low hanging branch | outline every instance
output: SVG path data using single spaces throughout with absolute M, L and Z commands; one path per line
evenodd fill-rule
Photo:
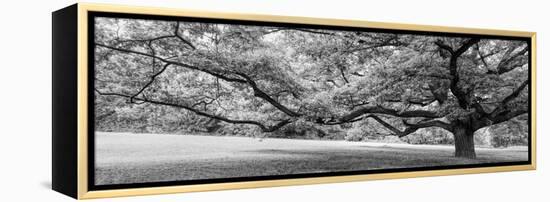
M 228 82 L 232 82 L 246 84 L 253 90 L 254 96 L 262 99 L 270 104 L 280 111 L 291 117 L 299 118 L 304 115 L 294 111 L 283 105 L 274 99 L 268 94 L 261 90 L 256 82 L 248 75 L 238 72 L 229 72 L 221 73 L 191 65 L 159 57 L 153 54 L 145 53 L 129 49 L 125 49 L 108 45 L 96 43 L 97 46 L 120 52 L 139 55 L 155 59 L 165 63 L 165 67 L 151 77 L 150 81 L 135 94 L 129 96 L 130 100 L 140 100 L 138 101 L 174 106 L 174 103 L 167 103 L 159 101 L 150 100 L 143 98 L 137 98 L 141 93 L 153 83 L 156 77 L 166 70 L 169 65 L 179 66 L 203 72 Z M 379 106 L 363 107 L 339 118 L 329 119 L 333 121 L 321 123 L 324 124 L 334 124 L 336 119 L 340 123 L 353 122 L 365 114 L 377 113 L 380 114 L 392 115 L 398 117 L 413 117 L 436 118 L 443 117 L 431 111 L 419 110 L 405 111 L 403 112 L 396 110 Z M 222 117 L 216 117 L 220 120 L 232 123 L 236 123 L 251 124 L 259 126 L 264 131 L 272 131 L 287 124 L 286 120 L 280 123 L 282 124 L 277 124 L 278 127 L 267 127 L 257 122 L 232 120 Z M 187 109 L 201 115 L 214 118 L 213 115 L 198 111 L 192 107 L 184 106 L 178 106 L 178 107 Z M 195 48 L 191 43 L 187 43 L 179 34 L 179 23 L 177 23 L 175 27 L 174 35 L 191 47 Z M 124 97 L 128 97 L 128 95 L 114 94 L 110 94 Z
M 260 98 L 269 103 L 280 111 L 291 117 L 300 117 L 304 115 L 285 107 L 259 88 L 256 82 L 249 76 L 243 73 L 235 72 L 231 72 L 241 78 L 232 77 L 222 74 L 190 65 L 166 59 L 146 53 L 114 47 L 102 44 L 95 44 L 98 46 L 122 52 L 154 58 L 165 63 L 162 69 L 151 77 L 150 81 L 135 94 L 133 95 L 127 95 L 115 93 L 103 93 L 98 90 L 95 91 L 102 95 L 110 95 L 130 98 L 131 102 L 135 100 L 156 104 L 176 107 L 186 109 L 200 115 L 220 120 L 228 123 L 241 124 L 249 124 L 258 126 L 264 132 L 272 132 L 286 125 L 291 122 L 289 119 L 284 120 L 273 126 L 266 126 L 258 121 L 240 120 L 234 120 L 224 117 L 219 116 L 196 110 L 192 107 L 171 103 L 147 99 L 145 98 L 137 98 L 141 93 L 153 83 L 157 76 L 164 72 L 169 65 L 179 66 L 203 72 L 225 81 L 246 84 L 252 88 L 255 96 Z M 348 114 L 336 119 L 340 123 L 356 122 L 359 117 L 365 114 L 369 114 L 374 113 L 390 115 L 398 117 L 410 117 L 440 118 L 444 116 L 431 111 L 421 110 L 415 110 L 400 112 L 400 111 L 380 106 L 368 106 L 353 111 Z M 335 122 L 324 122 L 325 125 L 333 125 Z
M 423 107 L 427 106 L 433 103 L 438 100 L 434 97 L 432 98 L 428 98 L 418 99 L 410 98 L 406 100 L 407 103 L 417 105 Z M 401 103 L 404 101 L 400 99 L 387 99 L 383 101 L 394 103 Z
M 342 123 L 352 120 L 361 116 L 365 114 L 373 114 L 371 113 L 380 114 L 391 115 L 396 117 L 409 118 L 417 117 L 432 118 L 441 118 L 446 115 L 436 113 L 431 111 L 423 110 L 413 110 L 400 112 L 399 110 L 392 109 L 381 106 L 366 106 L 368 107 L 363 107 L 339 118 L 338 120 Z
M 365 116 L 364 119 L 371 118 L 375 120 L 382 125 L 394 133 L 392 134 L 399 137 L 403 137 L 415 132 L 419 129 L 423 128 L 432 127 L 439 127 L 448 130 L 450 130 L 450 125 L 442 121 L 436 120 L 423 121 L 418 123 L 414 124 L 409 123 L 404 120 L 403 119 L 403 124 L 407 127 L 402 131 L 396 128 L 379 117 L 371 114 L 372 115 Z
M 237 120 L 224 117 L 197 110 L 197 109 L 185 105 L 167 102 L 148 99 L 147 98 L 135 97 L 134 99 L 146 103 L 156 104 L 165 106 L 169 106 L 173 107 L 180 108 L 190 111 L 198 115 L 207 117 L 234 124 L 244 124 L 255 125 L 259 127 L 263 132 L 271 132 L 275 131 L 284 126 L 292 122 L 290 119 L 287 119 L 280 121 L 274 125 L 270 126 L 267 126 L 257 121 L 247 120 Z M 119 93 L 106 92 L 102 92 L 97 89 L 94 91 L 100 95 L 107 96 L 115 96 L 127 98 L 132 99 L 132 96 Z

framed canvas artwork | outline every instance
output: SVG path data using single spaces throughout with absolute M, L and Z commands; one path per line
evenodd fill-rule
M 535 32 L 464 28 L 298 17 L 242 14 L 95 4 L 76 4 L 53 12 L 53 189 L 78 199 L 276 186 L 508 171 L 535 169 Z

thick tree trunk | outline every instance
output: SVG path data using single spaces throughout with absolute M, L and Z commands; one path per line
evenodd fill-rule
M 453 132 L 455 145 L 455 157 L 459 157 L 466 158 L 475 159 L 476 157 L 475 149 L 474 144 L 474 132 L 465 127 L 456 127 Z

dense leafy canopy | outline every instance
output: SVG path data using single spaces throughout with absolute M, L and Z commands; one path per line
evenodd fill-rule
M 251 133 L 263 134 L 290 128 L 350 127 L 363 132 L 373 126 L 384 133 L 402 137 L 423 128 L 438 127 L 454 133 L 464 126 L 473 133 L 479 129 L 506 121 L 528 112 L 528 68 L 529 46 L 525 41 L 368 32 L 186 22 L 97 18 L 95 26 L 95 78 L 97 125 L 114 124 L 109 116 L 116 113 L 126 121 L 164 117 L 157 124 L 166 131 L 179 130 L 168 126 L 204 128 L 208 131 L 229 130 L 240 127 Z

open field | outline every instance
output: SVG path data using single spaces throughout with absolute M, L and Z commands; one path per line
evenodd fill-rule
M 95 181 L 96 185 L 167 181 L 254 176 L 361 170 L 448 165 L 519 161 L 526 161 L 528 157 L 527 147 L 518 147 L 502 149 L 476 148 L 478 158 L 474 160 L 454 157 L 454 147 L 450 146 L 413 145 L 357 142 L 280 139 L 258 139 L 243 137 L 227 137 L 209 136 L 109 133 L 97 132 L 96 137 L 96 177 Z

